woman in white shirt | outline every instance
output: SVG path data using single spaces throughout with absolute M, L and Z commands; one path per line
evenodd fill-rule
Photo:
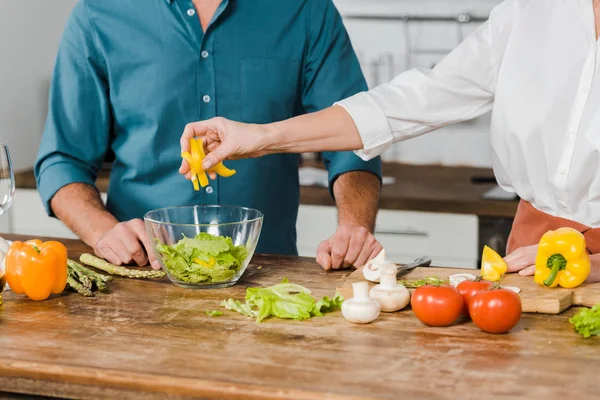
M 533 274 L 537 242 L 546 230 L 560 226 L 572 226 L 584 232 L 592 260 L 592 272 L 587 281 L 600 281 L 600 141 L 600 55 L 598 37 L 600 30 L 600 0 L 507 0 L 492 11 L 490 18 L 432 70 L 409 70 L 388 83 L 346 99 L 323 111 L 268 125 L 249 125 L 218 118 L 188 125 L 182 137 L 182 148 L 187 150 L 189 137 L 202 136 L 210 153 L 206 159 L 206 167 L 228 158 L 253 157 L 271 153 L 356 150 L 360 157 L 368 159 L 382 153 L 393 143 L 426 133 L 449 124 L 474 118 L 492 110 L 491 149 L 494 172 L 500 186 L 522 198 L 515 220 L 506 259 L 510 270 L 526 275 Z M 186 174 L 190 168 L 184 161 L 180 172 Z

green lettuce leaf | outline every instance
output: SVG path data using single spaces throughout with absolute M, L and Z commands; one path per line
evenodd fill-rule
M 196 283 L 220 283 L 230 281 L 239 271 L 248 255 L 247 249 L 243 246 L 234 246 L 231 238 L 212 235 L 204 232 L 192 238 L 185 237 L 173 245 L 157 244 L 157 250 L 162 256 L 162 260 L 169 274 L 181 282 Z M 197 263 L 197 259 L 208 264 L 214 264 L 210 267 Z
M 572 317 L 569 321 L 573 326 L 576 332 L 586 338 L 596 335 L 600 335 L 600 303 L 590 308 L 584 308 L 579 311 L 576 315 Z
M 315 316 L 321 316 L 325 313 L 337 310 L 341 305 L 343 301 L 343 297 L 337 292 L 332 300 L 325 296 L 317 302 L 311 295 L 311 291 L 303 286 L 289 283 L 285 277 L 282 283 L 272 286 L 264 288 L 247 288 L 246 293 L 245 303 L 231 299 L 225 301 L 221 304 L 229 310 L 236 311 L 249 317 L 255 318 L 258 323 L 271 316 L 283 319 L 305 320 Z

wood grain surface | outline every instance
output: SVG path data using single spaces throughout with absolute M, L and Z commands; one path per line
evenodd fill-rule
M 381 209 L 467 214 L 482 216 L 501 217 L 512 219 L 516 213 L 517 201 L 485 200 L 481 197 L 486 191 L 494 187 L 495 183 L 483 183 L 473 184 L 472 178 L 494 178 L 492 169 L 467 167 L 424 166 L 393 163 L 384 163 L 382 168 L 384 175 L 397 178 L 395 184 L 383 186 L 381 194 L 380 205 Z M 300 192 L 300 203 L 306 205 L 334 206 L 334 203 L 327 188 L 307 187 L 302 186 Z M 23 171 L 15 175 L 17 187 L 35 189 L 36 183 L 32 171 Z M 96 183 L 100 191 L 105 192 L 108 187 L 110 171 L 103 168 L 99 175 Z M 322 167 L 320 164 L 304 163 L 305 166 Z
M 204 311 L 218 309 L 220 301 L 228 297 L 243 298 L 246 286 L 271 285 L 286 277 L 313 290 L 315 296 L 332 295 L 351 271 L 324 272 L 313 259 L 275 256 L 256 256 L 241 283 L 232 288 L 217 290 L 193 290 L 178 288 L 166 280 L 138 281 L 116 278 L 108 294 L 85 298 L 75 293 L 56 296 L 44 302 L 34 302 L 8 292 L 0 311 L 0 391 L 82 399 L 177 398 L 261 399 L 537 399 L 594 398 L 600 391 L 597 373 L 600 360 L 600 342 L 598 338 L 584 339 L 574 333 L 567 319 L 578 310 L 574 307 L 559 315 L 526 314 L 511 333 L 503 335 L 485 334 L 467 320 L 446 328 L 429 328 L 420 323 L 410 310 L 384 315 L 370 325 L 354 325 L 345 321 L 339 312 L 306 321 L 268 320 L 261 324 L 229 311 L 220 317 L 208 317 Z M 89 249 L 79 242 L 65 240 L 72 258 Z

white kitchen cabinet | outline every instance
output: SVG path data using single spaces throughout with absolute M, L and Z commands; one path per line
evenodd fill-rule
M 14 202 L 11 208 L 6 216 L 9 230 L 2 230 L 10 233 L 32 236 L 45 236 L 61 238 L 78 238 L 75 234 L 60 221 L 47 215 L 43 204 L 36 189 L 26 189 L 20 188 L 16 190 Z M 107 195 L 102 194 L 104 202 Z M 6 224 L 1 227 L 5 228 Z
M 478 250 L 478 218 L 474 215 L 469 215 L 389 210 L 382 210 L 378 213 L 375 236 L 385 248 L 389 259 L 399 263 L 406 263 L 425 255 L 431 257 L 434 265 L 461 268 L 477 268 Z M 298 237 L 298 249 L 301 256 L 314 257 L 319 243 L 330 236 L 335 232 L 337 221 L 336 209 L 332 207 L 320 206 L 301 206 L 297 223 Z
M 42 202 L 37 191 L 33 189 L 25 189 L 19 188 L 16 192 L 14 201 L 10 211 L 11 229 L 12 233 L 32 236 L 47 236 L 61 238 L 76 238 L 76 235 L 60 221 L 47 215 Z

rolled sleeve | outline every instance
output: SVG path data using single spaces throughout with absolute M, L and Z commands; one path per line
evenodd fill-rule
M 341 106 L 349 113 L 355 124 L 360 134 L 363 145 L 363 149 L 355 152 L 359 157 L 366 161 L 372 159 L 381 154 L 392 145 L 394 138 L 388 122 L 387 116 L 375 101 L 371 97 L 368 93 L 362 92 L 335 104 Z
M 333 190 L 334 184 L 338 177 L 346 173 L 356 171 L 363 171 L 373 173 L 381 182 L 382 178 L 382 164 L 380 158 L 371 159 L 370 161 L 363 161 L 352 152 L 324 152 L 323 156 L 328 173 L 329 183 L 329 190 L 332 197 L 334 197 Z
M 95 33 L 87 14 L 85 0 L 81 0 L 76 4 L 66 25 L 59 48 L 50 89 L 48 113 L 43 135 L 34 168 L 38 191 L 49 215 L 54 216 L 49 202 L 62 187 L 72 183 L 84 183 L 94 186 L 97 174 L 101 167 L 109 143 L 111 122 L 107 83 L 104 59 L 96 48 Z

